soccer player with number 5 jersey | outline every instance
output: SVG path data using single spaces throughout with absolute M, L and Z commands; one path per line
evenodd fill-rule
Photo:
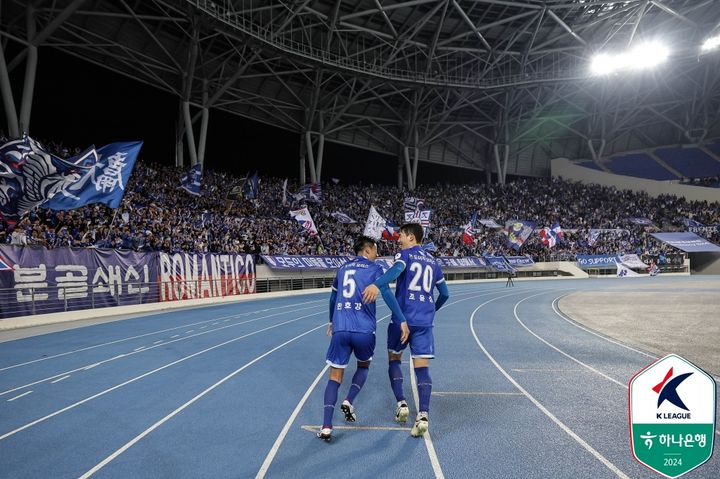
M 331 367 L 329 379 L 324 393 L 324 415 L 322 428 L 317 436 L 326 441 L 330 441 L 332 436 L 332 418 L 344 371 L 349 363 L 351 352 L 357 358 L 357 369 L 352 379 L 352 383 L 346 398 L 340 406 L 347 422 L 354 422 L 356 418 L 353 402 L 366 381 L 375 346 L 376 314 L 376 303 L 364 304 L 362 293 L 369 285 L 382 276 L 382 268 L 374 262 L 377 256 L 377 244 L 372 238 L 361 236 L 356 241 L 353 248 L 357 257 L 340 268 L 333 282 L 330 303 L 330 322 L 326 332 L 332 339 L 326 355 L 326 361 Z M 379 290 L 393 313 L 392 321 L 396 323 L 398 343 L 406 342 L 409 334 L 409 330 L 402 312 L 389 287 L 386 285 Z

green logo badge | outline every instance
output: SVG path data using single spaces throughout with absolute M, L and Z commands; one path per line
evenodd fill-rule
M 637 373 L 631 380 L 629 386 L 629 415 L 632 453 L 640 463 L 669 478 L 676 478 L 698 467 L 709 460 L 713 452 L 716 415 L 716 385 L 712 377 L 693 364 L 681 357 L 671 354 L 659 360 Z

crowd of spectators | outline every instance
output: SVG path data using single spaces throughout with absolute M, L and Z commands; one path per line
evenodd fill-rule
M 354 238 L 362 232 L 370 206 L 374 205 L 383 217 L 397 225 L 403 224 L 403 199 L 408 196 L 420 197 L 432 211 L 429 239 L 434 242 L 441 256 L 458 256 L 487 254 L 530 255 L 537 261 L 571 259 L 577 254 L 627 253 L 656 254 L 672 249 L 650 237 L 649 231 L 685 230 L 684 219 L 707 225 L 720 225 L 719 203 L 691 202 L 672 196 L 652 198 L 647 195 L 594 185 L 586 185 L 555 178 L 524 178 L 505 185 L 422 185 L 412 192 L 388 186 L 363 184 L 353 185 L 323 183 L 323 203 L 306 203 L 293 197 L 301 186 L 290 178 L 286 195 L 283 188 L 284 178 L 261 177 L 257 199 L 246 199 L 241 192 L 244 180 L 226 173 L 204 171 L 202 196 L 194 196 L 179 188 L 182 169 L 137 162 L 120 208 L 112 210 L 102 205 L 91 205 L 70 211 L 53 211 L 38 208 L 26 214 L 13 230 L 4 222 L 0 229 L 0 242 L 16 245 L 36 245 L 52 248 L 69 246 L 125 249 L 139 251 L 252 253 L 257 254 L 349 254 Z M 485 228 L 479 222 L 471 245 L 462 241 L 463 227 L 477 210 L 478 218 L 493 219 L 503 226 L 508 219 L 533 220 L 539 228 L 559 223 L 565 232 L 565 238 L 551 249 L 543 245 L 540 237 L 534 233 L 519 252 L 508 247 L 502 229 Z M 289 215 L 289 211 L 305 204 L 309 208 L 320 234 L 309 237 Z M 394 243 L 381 241 L 380 254 L 393 254 L 397 248 Z M 356 220 L 356 224 L 339 223 L 332 215 L 341 212 Z M 627 218 L 648 218 L 653 226 L 632 224 Z M 590 240 L 590 229 L 614 230 L 601 233 L 595 241 Z M 713 242 L 720 241 L 717 231 L 702 232 Z

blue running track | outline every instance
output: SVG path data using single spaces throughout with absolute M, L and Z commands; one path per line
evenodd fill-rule
M 433 381 L 429 435 L 422 439 L 410 438 L 409 426 L 393 422 L 395 403 L 388 381 L 385 347 L 388 308 L 380 301 L 377 350 L 368 381 L 356 401 L 358 423 L 345 424 L 337 407 L 333 440 L 328 444 L 314 437 L 322 416 L 322 398 L 328 372 L 323 360 L 326 349 L 327 293 L 268 299 L 149 315 L 0 343 L 0 478 L 249 478 L 256 477 L 431 478 L 650 478 L 659 476 L 632 459 L 627 422 L 627 382 L 639 370 L 653 361 L 652 355 L 585 330 L 562 317 L 553 307 L 558 298 L 574 291 L 628 289 L 615 280 L 557 281 L 517 281 L 514 289 L 499 283 L 450 285 L 451 298 L 435 319 L 436 359 L 430 364 Z M 692 478 L 720 478 L 720 460 L 716 453 L 707 463 L 684 477 Z M 679 283 L 675 291 L 692 290 L 693 278 L 656 278 Z M 412 399 L 410 365 L 404 362 L 405 392 Z M 352 362 L 339 395 L 344 398 L 355 366 Z M 412 419 L 418 400 L 410 400 Z

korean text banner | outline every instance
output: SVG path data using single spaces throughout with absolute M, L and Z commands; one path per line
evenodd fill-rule
M 60 248 L 51 250 L 40 248 L 4 246 L 0 250 L 4 260 L 13 269 L 0 272 L 0 286 L 2 293 L 0 304 L 0 317 L 5 318 L 17 316 L 81 309 L 145 303 L 157 301 L 157 254 L 131 252 L 112 250 Z
M 54 249 L 5 246 L 0 249 L 0 259 L 9 267 L 0 269 L 0 318 L 55 312 L 177 300 L 255 293 L 255 266 L 251 255 L 188 254 L 142 253 L 104 249 L 78 249 L 62 248 Z

